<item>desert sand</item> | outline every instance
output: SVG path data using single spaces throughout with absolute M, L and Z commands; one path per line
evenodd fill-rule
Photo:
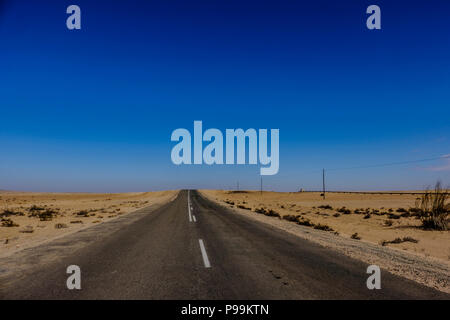
M 257 191 L 233 192 L 217 190 L 201 190 L 205 195 L 230 207 L 247 210 L 256 215 L 255 209 L 262 208 L 279 213 L 281 217 L 288 215 L 299 217 L 304 220 L 309 220 L 313 225 L 329 226 L 332 232 L 342 237 L 351 238 L 356 232 L 359 239 L 382 246 L 383 242 L 385 246 L 409 252 L 423 256 L 437 258 L 447 263 L 450 262 L 450 231 L 431 231 L 420 228 L 422 222 L 416 217 L 403 212 L 415 207 L 416 200 L 420 195 L 400 194 L 353 194 L 327 193 L 325 201 L 319 193 L 305 192 L 284 193 L 280 192 L 265 192 L 261 193 Z M 400 243 L 385 243 L 398 238 L 412 240 Z M 356 214 L 355 209 L 359 209 Z
M 175 196 L 178 191 L 168 191 L 133 193 L 102 194 L 84 193 L 46 193 L 14 192 L 0 191 L 0 257 L 4 257 L 24 248 L 32 247 L 79 230 L 104 222 L 154 204 L 162 204 Z

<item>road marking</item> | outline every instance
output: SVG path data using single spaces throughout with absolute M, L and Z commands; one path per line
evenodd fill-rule
M 194 223 L 195 221 L 196 223 L 196 219 L 195 215 L 192 215 Z
M 205 249 L 204 244 L 202 239 L 199 239 L 199 242 L 202 255 L 205 268 L 210 268 L 211 266 Z
M 190 199 L 190 190 L 188 190 L 188 209 L 189 221 L 192 222 L 191 208 Z

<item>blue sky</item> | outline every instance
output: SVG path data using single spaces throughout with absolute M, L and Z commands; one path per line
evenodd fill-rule
M 170 159 L 172 130 L 179 128 L 193 129 L 193 120 L 202 120 L 204 128 L 280 128 L 280 171 L 276 176 L 264 177 L 265 188 L 273 190 L 318 189 L 321 185 L 321 168 L 327 168 L 327 184 L 330 189 L 366 190 L 385 189 L 415 189 L 433 185 L 439 178 L 445 184 L 450 184 L 450 161 L 446 159 L 392 166 L 343 170 L 336 169 L 438 157 L 450 153 L 450 26 L 448 22 L 449 1 L 233 1 L 158 1 L 26 1 L 0 0 L 0 189 L 40 191 L 82 191 L 103 192 L 140 191 L 180 188 L 233 188 L 239 180 L 241 188 L 259 188 L 259 166 L 174 166 Z M 80 5 L 82 13 L 82 30 L 72 32 L 66 28 L 66 7 L 71 4 Z M 382 30 L 369 31 L 365 25 L 366 9 L 371 3 L 381 6 Z

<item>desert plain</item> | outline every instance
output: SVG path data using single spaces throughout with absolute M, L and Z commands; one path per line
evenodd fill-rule
M 201 190 L 206 196 L 231 208 L 253 215 L 266 212 L 272 212 L 275 219 L 287 220 L 294 223 L 298 222 L 311 228 L 328 231 L 345 238 L 350 238 L 396 249 L 427 257 L 435 258 L 450 263 L 450 231 L 427 230 L 421 227 L 421 221 L 415 213 L 416 203 L 420 198 L 420 194 L 412 194 L 396 191 L 396 195 L 388 192 L 380 194 L 360 193 L 326 193 L 324 200 L 319 192 L 274 192 L 207 190 Z M 413 191 L 419 193 L 424 191 Z
M 416 205 L 421 195 L 404 192 L 375 194 L 365 193 L 326 193 L 325 199 L 317 192 L 275 192 L 211 190 L 200 190 L 200 194 L 237 214 L 249 217 L 248 223 L 252 223 L 252 219 L 269 225 L 279 232 L 287 232 L 366 263 L 375 264 L 395 274 L 437 289 L 450 294 L 450 231 L 429 230 L 423 227 Z M 156 207 L 175 199 L 180 191 L 166 191 L 106 194 L 84 193 L 43 193 L 0 191 L 0 258 L 10 259 L 16 266 L 24 260 L 14 254 L 31 250 L 40 245 L 90 227 L 122 217 L 132 221 L 134 212 L 139 212 L 141 208 Z M 93 232 L 110 232 L 108 228 L 92 228 Z M 180 210 L 180 219 L 187 218 L 187 212 Z M 136 219 L 143 216 L 136 213 Z
M 25 248 L 32 247 L 79 230 L 128 214 L 141 208 L 156 204 L 161 204 L 169 200 L 176 195 L 176 191 L 141 192 L 129 193 L 45 193 L 0 191 L 0 257 L 8 255 Z

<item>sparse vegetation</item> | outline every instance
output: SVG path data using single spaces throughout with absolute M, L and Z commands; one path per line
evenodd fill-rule
M 45 208 L 43 207 L 39 207 L 35 205 L 32 206 L 28 209 L 30 213 L 31 212 L 36 211 L 45 210 Z
M 302 219 L 298 219 L 297 224 L 309 227 L 313 227 L 314 225 L 309 219 L 305 218 L 300 218 Z
M 263 215 L 269 216 L 281 218 L 280 214 L 275 211 L 271 209 L 267 210 L 264 208 L 257 208 L 253 211 L 260 214 L 265 214 Z
M 396 220 L 400 219 L 400 216 L 392 213 L 388 215 L 389 219 L 393 219 Z
M 55 228 L 58 229 L 68 228 L 68 226 L 66 224 L 62 223 L 57 223 L 56 225 L 55 223 Z
M 326 231 L 334 231 L 332 228 L 327 225 L 319 224 L 321 223 L 315 224 L 308 219 L 303 217 L 299 215 L 296 216 L 292 215 L 286 215 L 282 217 L 285 220 L 296 223 L 303 226 L 312 227 L 315 229 Z
M 265 213 L 266 216 L 269 216 L 281 218 L 280 214 L 275 211 L 271 209 L 269 209 L 268 212 Z
M 323 225 L 319 223 L 320 224 L 315 224 L 313 228 L 316 229 L 326 231 L 335 231 L 332 228 L 327 225 Z
M 448 220 L 450 212 L 450 204 L 448 203 L 449 195 L 446 191 L 441 188 L 441 183 L 437 182 L 433 191 L 427 190 L 422 196 L 416 203 L 417 212 L 422 222 L 422 224 L 425 229 L 438 230 L 448 230 Z
M 334 208 L 332 206 L 328 205 L 320 205 L 322 206 L 318 206 L 318 208 L 324 209 L 328 209 L 331 210 Z
M 85 210 L 82 210 L 77 212 L 74 214 L 81 217 L 89 217 L 89 212 Z
M 24 214 L 23 212 L 10 210 L 9 209 L 5 209 L 1 214 L 0 212 L 0 217 L 18 216 L 23 216 Z
M 419 243 L 417 242 L 419 241 L 411 237 L 407 236 L 407 237 L 400 238 L 398 237 L 393 240 L 389 241 L 385 240 L 381 241 L 381 245 L 384 246 L 388 245 L 389 244 L 397 244 L 405 242 Z
M 47 209 L 33 205 L 30 209 L 29 207 L 29 217 L 37 217 L 41 220 L 39 221 L 51 221 L 53 218 L 58 212 L 54 209 Z
M 40 221 L 51 221 L 53 218 L 57 213 L 57 212 L 51 209 L 47 209 L 43 212 L 40 212 L 36 215 L 39 217 Z
M 3 218 L 0 220 L 1 222 L 1 226 L 4 227 L 19 227 L 19 225 L 13 222 L 11 219 L 7 218 Z
M 297 216 L 291 215 L 285 215 L 284 214 L 283 219 L 291 222 L 296 222 L 298 221 Z
M 336 210 L 339 212 L 343 214 L 351 214 L 351 210 L 346 208 L 345 206 L 343 207 L 342 207 Z
M 392 226 L 393 225 L 393 221 L 391 220 L 386 220 L 384 223 L 385 226 Z
M 357 240 L 361 240 L 361 237 L 357 234 L 359 233 L 355 233 L 351 235 L 351 238 Z

